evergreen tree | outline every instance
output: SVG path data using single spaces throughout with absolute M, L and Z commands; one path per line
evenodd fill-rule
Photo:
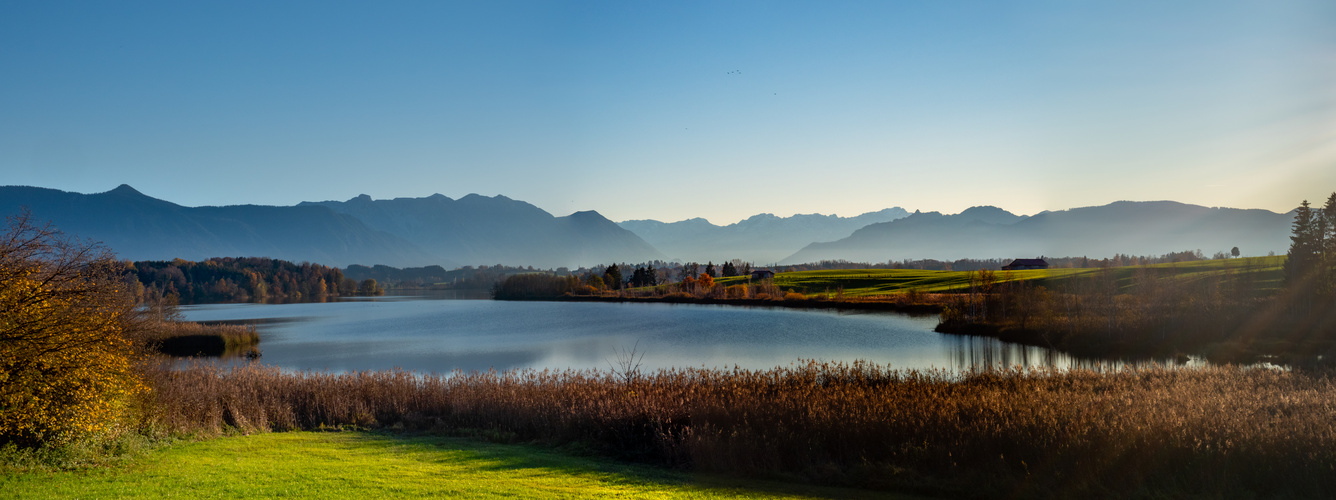
M 735 266 L 730 262 L 725 262 L 722 269 L 723 276 L 728 277 L 737 276 L 738 274 Z
M 642 266 L 637 266 L 633 273 L 631 280 L 631 285 L 634 287 L 640 287 L 651 286 L 652 284 L 646 268 Z
M 712 278 L 718 277 L 716 269 L 711 261 L 709 261 L 705 269 L 705 273 Z
M 610 289 L 617 290 L 622 289 L 624 284 L 622 272 L 616 263 L 606 269 L 604 273 L 604 281 Z
M 1333 192 L 1327 200 L 1325 205 L 1321 211 L 1320 217 L 1323 222 L 1324 232 L 1322 236 L 1325 243 L 1321 251 L 1327 259 L 1328 266 L 1336 265 L 1336 192 Z
M 1304 200 L 1297 209 L 1291 237 L 1292 243 L 1288 253 L 1284 271 L 1286 282 L 1289 286 L 1308 286 L 1307 280 L 1315 269 L 1320 252 L 1320 238 L 1318 232 L 1320 228 L 1308 201 Z
M 1319 285 L 1319 293 L 1336 300 L 1336 191 L 1327 200 L 1321 211 L 1317 213 L 1316 218 L 1321 222 L 1318 226 L 1320 231 L 1319 238 L 1320 244 L 1315 251 L 1318 255 L 1316 262 Z

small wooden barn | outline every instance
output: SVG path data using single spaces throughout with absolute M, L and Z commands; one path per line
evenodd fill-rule
M 1049 265 L 1044 259 L 1015 259 L 1009 264 L 1000 268 L 1003 270 L 1019 270 L 1042 269 L 1048 269 Z

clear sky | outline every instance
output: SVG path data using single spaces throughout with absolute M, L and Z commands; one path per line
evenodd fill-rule
M 101 192 L 125 182 L 152 196 L 189 206 L 245 203 L 286 205 L 305 200 L 480 194 L 524 199 L 559 216 L 591 208 L 614 220 L 649 218 L 670 222 L 696 216 L 727 224 L 759 212 L 851 215 L 892 206 L 954 213 L 974 205 L 996 205 L 1021 214 L 1139 199 L 1289 211 L 1304 197 L 1317 202 L 1336 189 L 1336 3 L 1329 0 L 962 2 L 958 1 L 786 2 L 581 1 L 365 2 L 0 1 L 0 184 L 33 185 L 80 192 Z

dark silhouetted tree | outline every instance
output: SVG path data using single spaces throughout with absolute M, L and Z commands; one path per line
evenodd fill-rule
M 1318 234 L 1319 226 L 1308 201 L 1304 200 L 1296 211 L 1295 219 L 1292 228 L 1291 244 L 1285 265 L 1285 275 L 1286 283 L 1291 286 L 1304 287 L 1311 278 L 1319 257 L 1321 239 Z
M 1325 244 L 1320 251 L 1327 257 L 1329 265 L 1336 265 L 1336 191 L 1327 200 L 1321 212 L 1321 217 L 1325 231 L 1323 238 Z
M 613 264 L 606 269 L 604 273 L 604 280 L 610 289 L 619 290 L 623 288 L 624 282 L 622 273 L 617 264 Z
M 632 287 L 645 287 L 655 285 L 654 271 L 652 267 L 648 268 L 641 266 L 637 266 L 632 275 L 630 282 Z

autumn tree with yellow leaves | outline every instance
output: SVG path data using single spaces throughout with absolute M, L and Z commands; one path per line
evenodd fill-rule
M 7 218 L 8 228 L 0 237 L 0 445 L 11 443 L 24 447 L 65 442 L 101 433 L 125 415 L 132 395 L 145 389 L 134 370 L 134 347 L 132 339 L 137 323 L 136 302 L 122 280 L 121 264 L 107 250 L 95 244 L 70 239 L 48 226 L 37 226 L 28 213 Z

